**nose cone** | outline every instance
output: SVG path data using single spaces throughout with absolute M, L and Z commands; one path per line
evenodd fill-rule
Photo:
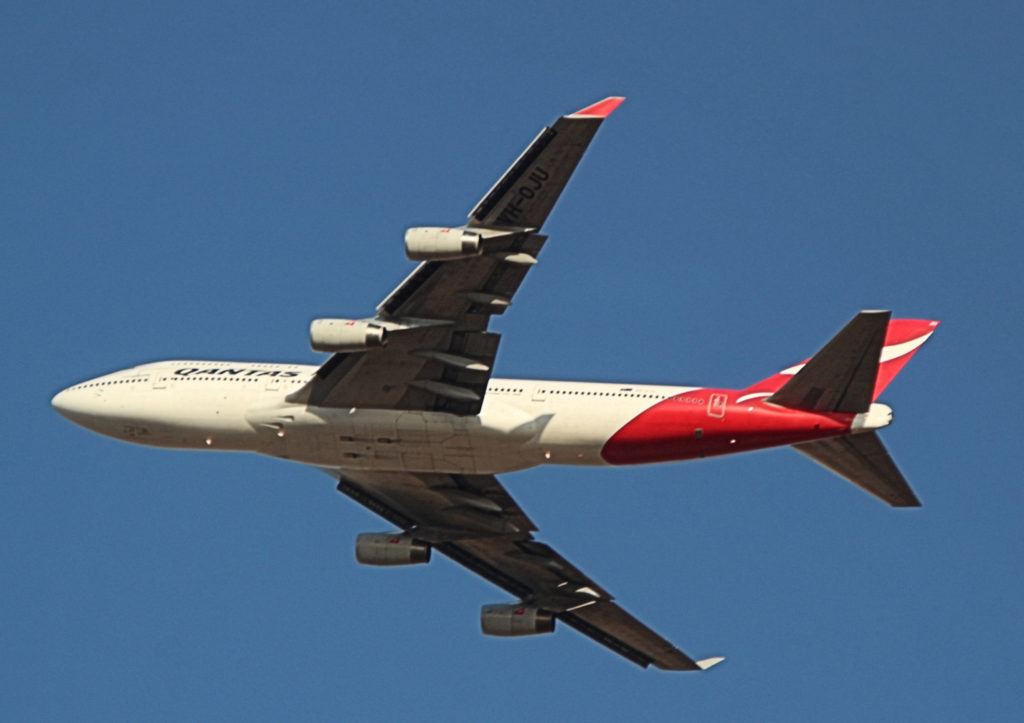
M 67 419 L 83 427 L 92 428 L 98 414 L 97 403 L 93 395 L 88 390 L 76 389 L 72 387 L 61 391 L 52 398 L 51 404 L 56 411 Z
M 72 394 L 70 390 L 66 389 L 56 394 L 51 400 L 51 404 L 56 411 L 66 418 L 70 418 L 70 410 L 73 403 L 71 399 Z

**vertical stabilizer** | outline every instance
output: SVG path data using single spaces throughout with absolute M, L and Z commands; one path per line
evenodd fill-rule
M 806 411 L 860 413 L 868 410 L 873 400 L 880 359 L 891 312 L 887 311 L 862 311 L 852 320 L 788 381 L 766 401 L 777 405 Z
M 891 505 L 899 507 L 920 507 L 918 499 L 873 430 L 886 425 L 891 419 L 891 408 L 873 402 L 935 330 L 939 321 L 908 319 L 891 320 L 889 311 L 862 311 L 851 321 L 811 359 L 782 371 L 744 390 L 738 401 L 763 398 L 765 402 L 792 409 L 820 413 L 847 413 L 857 415 L 851 424 L 851 434 L 792 445 L 798 451 Z
M 835 392 L 841 397 L 840 402 L 846 409 L 864 404 L 865 396 L 869 396 L 868 403 L 875 401 L 915 353 L 930 337 L 940 322 L 931 320 L 891 319 L 884 328 L 884 339 L 876 357 L 871 351 L 877 343 L 877 338 L 864 333 L 867 326 L 877 335 L 879 322 L 871 316 L 888 315 L 888 312 L 862 312 L 813 358 L 786 369 L 745 389 L 740 399 L 745 400 L 767 397 L 770 402 L 799 409 L 808 408 L 815 394 L 820 394 L 813 411 L 844 411 L 845 409 L 824 410 L 828 398 L 836 401 Z M 865 395 L 870 374 L 872 355 L 876 360 L 873 383 L 869 395 Z M 817 370 L 804 375 L 803 370 L 813 363 Z M 845 381 L 849 383 L 845 395 L 837 390 Z M 851 356 L 842 359 L 842 347 L 846 347 Z M 779 395 L 790 383 L 794 383 L 783 397 Z M 851 410 L 855 413 L 866 411 L 865 407 Z M 836 376 L 830 379 L 825 371 L 829 371 Z M 795 383 L 797 377 L 801 377 L 799 384 Z
M 876 400 L 892 380 L 901 370 L 919 348 L 928 340 L 939 324 L 937 320 L 895 319 L 890 321 L 879 361 L 879 367 L 873 396 Z

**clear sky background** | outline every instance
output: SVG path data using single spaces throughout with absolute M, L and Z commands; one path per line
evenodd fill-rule
M 991 720 L 1018 717 L 1022 708 L 1021 343 L 1024 216 L 1024 14 L 1019 3 L 187 3 L 6 3 L 0 6 L 0 196 L 6 440 L 0 453 L 0 710 L 13 719 L 625 720 Z M 920 510 L 893 510 L 788 449 L 668 466 L 605 469 L 540 468 L 502 478 L 549 542 L 616 595 L 620 603 L 694 657 L 729 656 L 706 675 L 644 671 L 563 626 L 552 636 L 500 641 L 479 634 L 479 606 L 508 596 L 442 557 L 415 569 L 372 569 L 354 563 L 354 535 L 389 526 L 339 494 L 320 472 L 256 456 L 154 450 L 115 442 L 70 425 L 48 406 L 58 389 L 118 368 L 166 357 L 317 362 L 305 335 L 314 316 L 365 316 L 411 270 L 401 244 L 406 226 L 457 224 L 544 124 L 613 93 L 629 97 L 603 127 L 546 227 L 551 239 L 509 312 L 492 326 L 503 335 L 497 375 L 743 387 L 813 353 L 859 309 L 883 308 L 944 323 L 884 395 L 896 422 L 881 434 L 925 504 Z

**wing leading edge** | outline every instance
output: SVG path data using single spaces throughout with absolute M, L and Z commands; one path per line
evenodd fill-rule
M 528 604 L 554 614 L 559 620 L 639 665 L 679 671 L 705 669 L 721 661 L 721 657 L 695 661 L 617 605 L 610 594 L 546 544 L 536 541 L 531 533 L 537 529 L 493 475 L 475 475 L 343 470 L 340 474 L 338 490 L 440 552 Z
M 462 415 L 478 414 L 495 360 L 500 335 L 487 331 L 491 316 L 504 313 L 547 239 L 539 231 L 599 127 L 623 99 L 615 96 L 561 118 L 542 131 L 471 212 L 467 230 L 482 235 L 482 253 L 467 257 L 422 262 L 378 307 L 372 322 L 389 327 L 387 345 L 358 352 L 336 353 L 321 367 L 311 381 L 288 399 L 317 406 L 375 408 L 446 412 Z

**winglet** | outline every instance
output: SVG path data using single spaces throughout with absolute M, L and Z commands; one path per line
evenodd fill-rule
M 605 118 L 611 114 L 625 99 L 625 97 L 615 97 L 613 96 L 578 111 L 570 115 L 570 117 L 578 117 L 583 116 Z
M 724 661 L 726 657 L 711 657 L 697 661 L 696 660 L 697 664 L 701 670 L 706 670 Z

